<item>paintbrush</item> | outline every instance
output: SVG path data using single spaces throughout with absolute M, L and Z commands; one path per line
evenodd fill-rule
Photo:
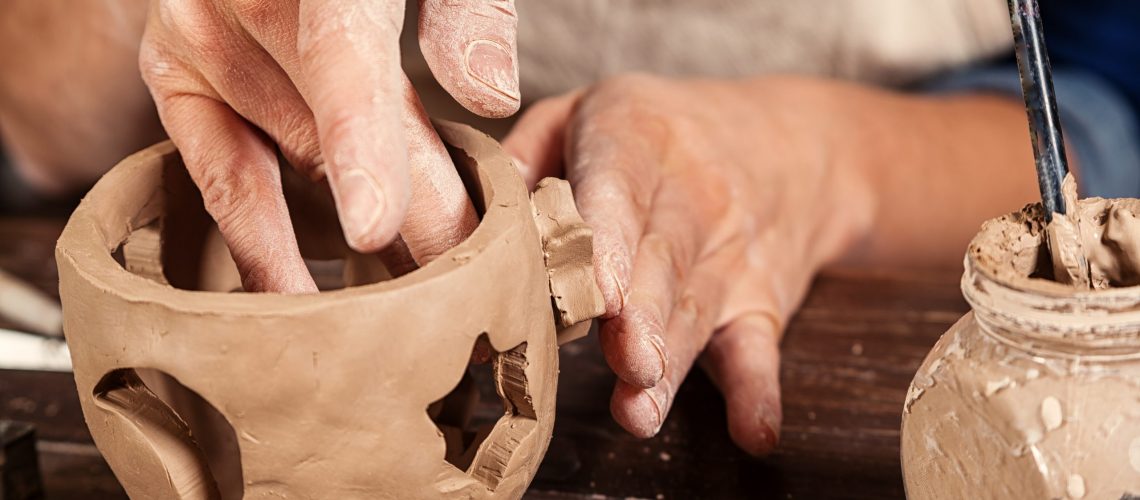
M 1078 208 L 1068 206 L 1062 191 L 1062 183 L 1069 172 L 1048 57 L 1037 0 L 1007 0 L 1015 46 L 1015 52 L 1029 126 L 1050 251 L 1057 280 L 1088 287 L 1088 264 L 1081 249 L 1076 224 L 1069 224 L 1064 228 L 1058 228 L 1059 223 L 1054 223 L 1054 214 L 1064 215 Z M 1068 235 L 1057 235 L 1060 230 Z

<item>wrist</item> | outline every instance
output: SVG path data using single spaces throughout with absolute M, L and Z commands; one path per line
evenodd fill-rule
M 965 246 L 984 220 L 1009 212 L 1037 198 L 1031 151 L 1027 146 L 1024 109 L 1020 101 L 992 95 L 974 94 L 943 96 L 914 95 L 842 83 L 833 99 L 835 129 L 847 130 L 834 139 L 838 156 L 859 183 L 866 199 L 866 223 L 858 238 L 841 257 L 842 264 L 899 268 L 959 268 Z

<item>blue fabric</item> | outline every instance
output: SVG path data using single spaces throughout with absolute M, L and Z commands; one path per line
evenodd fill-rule
M 1140 129 L 1135 112 L 1125 94 L 1101 77 L 1081 70 L 1054 68 L 1053 77 L 1059 112 L 1070 154 L 1076 157 L 1079 170 L 1081 191 L 1084 196 L 1119 197 L 1140 197 Z M 1015 62 L 985 67 L 969 68 L 948 74 L 927 83 L 921 90 L 938 93 L 986 91 L 1005 94 L 1020 101 L 1022 97 L 1018 71 Z M 1026 146 L 1030 142 L 1026 128 Z
M 1134 109 L 1140 109 L 1140 0 L 1039 0 L 1040 12 L 1050 58 L 1055 67 L 1081 69 L 1097 75 L 1118 88 L 1130 102 Z
M 1066 138 L 1078 161 L 1083 194 L 1087 196 L 1120 197 L 1140 197 L 1140 127 L 1137 116 L 1140 111 L 1140 0 L 1039 0 L 1042 23 L 1053 69 L 1054 85 Z M 938 92 L 989 91 L 1003 93 L 1021 100 L 1021 92 L 1016 65 L 1011 54 L 1003 64 L 957 71 L 928 82 L 925 90 Z

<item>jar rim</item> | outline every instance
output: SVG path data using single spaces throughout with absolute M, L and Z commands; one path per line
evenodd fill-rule
M 1099 353 L 1115 356 L 1133 353 L 1140 355 L 1140 286 L 1134 286 L 1094 290 L 1081 290 L 1037 276 L 1041 264 L 1050 262 L 1046 249 L 1042 206 L 1036 202 L 1020 210 L 985 222 L 969 246 L 964 262 L 965 270 L 961 284 L 963 294 L 984 329 L 1005 341 L 1016 340 L 1015 344 L 1028 346 L 1034 350 L 1072 355 L 1095 355 Z M 1107 207 L 1109 201 L 1134 205 L 1140 210 L 1140 200 L 1109 200 L 1091 198 L 1078 202 L 1092 209 Z

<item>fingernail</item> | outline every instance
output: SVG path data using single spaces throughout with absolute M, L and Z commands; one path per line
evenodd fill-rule
M 626 299 L 626 293 L 622 284 L 620 270 L 624 269 L 624 263 L 617 254 L 611 254 L 606 259 L 605 266 L 606 272 L 611 282 L 611 287 L 603 291 L 603 295 L 615 295 L 617 296 L 605 297 L 607 304 L 615 304 L 615 310 L 611 311 L 607 311 L 607 317 L 612 317 L 617 315 L 624 307 Z
M 339 213 L 348 243 L 358 250 L 367 245 L 374 236 L 383 213 L 385 196 L 379 184 L 371 174 L 362 169 L 353 169 L 341 175 L 335 184 L 334 192 L 337 196 Z
M 761 409 L 759 418 L 761 425 L 764 429 L 761 430 L 762 438 L 766 443 L 768 447 L 764 453 L 768 453 L 778 445 L 779 441 L 779 434 L 778 430 L 782 420 L 779 409 L 779 401 L 777 400 L 774 406 L 766 405 Z
M 651 401 L 656 413 L 654 423 L 654 429 L 653 434 L 656 435 L 660 430 L 663 425 L 669 406 L 669 399 L 671 392 L 671 386 L 667 380 L 662 380 L 662 382 L 655 387 L 645 391 Z
M 469 45 L 466 52 L 466 63 L 468 74 L 489 88 L 501 94 L 508 99 L 516 101 L 520 100 L 517 72 L 513 57 L 507 49 L 498 43 L 487 40 L 476 40 Z
M 761 439 L 765 442 L 767 449 L 759 450 L 760 454 L 765 454 L 769 453 L 777 447 L 779 442 L 779 434 L 775 429 L 778 427 L 766 418 L 763 418 L 761 424 L 763 428 L 760 432 L 762 435 Z
M 655 349 L 657 351 L 658 359 L 660 366 L 660 375 L 655 382 L 657 382 L 664 378 L 665 371 L 668 365 L 668 355 L 662 338 L 657 335 L 650 335 L 648 339 L 650 343 Z

